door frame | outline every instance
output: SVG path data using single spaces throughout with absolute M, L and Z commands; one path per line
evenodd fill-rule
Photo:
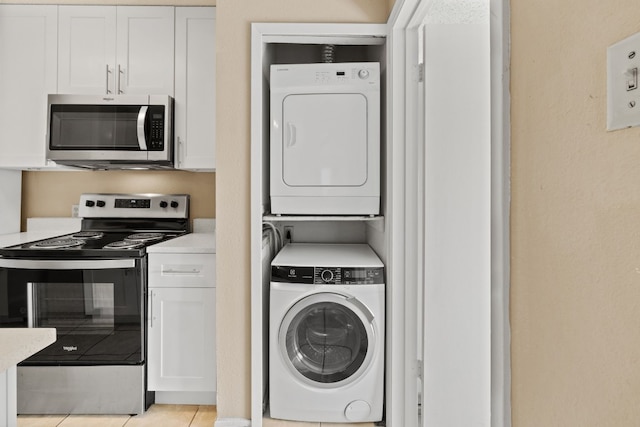
M 418 425 L 417 408 L 420 403 L 415 391 L 424 375 L 430 376 L 428 360 L 425 367 L 419 356 L 420 350 L 413 338 L 423 335 L 422 322 L 414 321 L 421 316 L 413 301 L 424 298 L 420 284 L 424 279 L 424 266 L 428 261 L 421 258 L 425 249 L 424 228 L 426 223 L 419 217 L 426 216 L 428 207 L 421 211 L 406 194 L 424 193 L 424 189 L 417 185 L 424 173 L 424 165 L 415 165 L 415 157 L 424 154 L 417 145 L 422 131 L 413 123 L 412 110 L 420 107 L 418 74 L 425 72 L 411 52 L 417 49 L 420 23 L 427 22 L 428 15 L 438 12 L 441 0 L 398 0 L 389 20 L 389 59 L 388 128 L 387 140 L 393 142 L 392 164 L 393 210 L 389 215 L 390 239 L 390 259 L 392 282 L 405 284 L 401 292 L 395 291 L 396 300 L 390 308 L 388 328 L 392 329 L 393 341 L 387 344 L 393 348 L 400 345 L 404 350 L 402 360 L 394 360 L 387 374 L 387 425 Z M 485 266 L 489 272 L 487 292 L 490 328 L 485 344 L 490 350 L 490 364 L 484 373 L 490 377 L 490 387 L 483 394 L 490 393 L 490 407 L 486 408 L 493 427 L 509 427 L 511 423 L 510 388 L 509 272 L 510 140 L 509 88 L 509 3 L 505 0 L 486 0 L 489 10 L 490 72 L 490 167 L 483 172 L 490 183 L 490 226 L 490 256 Z M 452 10 L 462 10 L 471 3 L 461 0 L 453 3 Z M 435 386 L 448 386 L 435 381 Z M 401 377 L 405 380 L 401 384 L 396 380 Z M 416 235 L 424 236 L 416 241 Z

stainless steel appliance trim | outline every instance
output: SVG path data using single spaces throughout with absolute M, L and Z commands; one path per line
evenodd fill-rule
M 17 408 L 19 414 L 142 414 L 153 401 L 153 397 L 145 393 L 144 365 L 129 366 L 18 366 L 17 371 Z
M 147 151 L 147 146 L 145 134 L 145 123 L 147 116 L 148 106 L 142 106 L 139 111 L 138 115 L 137 124 L 137 131 L 138 143 L 141 151 Z
M 5 268 L 36 269 L 61 270 L 78 269 L 90 269 L 94 270 L 103 269 L 126 268 L 135 268 L 135 259 L 117 259 L 95 260 L 45 260 L 23 259 L 12 259 L 0 258 L 0 267 Z

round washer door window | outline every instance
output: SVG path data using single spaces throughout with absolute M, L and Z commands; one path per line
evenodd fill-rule
M 284 318 L 280 331 L 280 346 L 287 363 L 294 373 L 316 384 L 332 385 L 357 378 L 361 374 L 371 358 L 370 347 L 374 345 L 373 316 L 363 304 L 354 299 L 339 294 L 325 293 L 312 295 L 300 301 L 292 307 Z

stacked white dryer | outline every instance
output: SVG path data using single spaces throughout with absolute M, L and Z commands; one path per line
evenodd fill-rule
M 327 63 L 272 65 L 270 77 L 271 105 L 270 158 L 270 190 L 271 212 L 275 214 L 320 215 L 375 215 L 380 213 L 380 71 L 378 62 L 360 63 Z

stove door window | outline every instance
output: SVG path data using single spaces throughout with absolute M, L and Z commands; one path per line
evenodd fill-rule
M 0 268 L 0 289 L 5 287 L 11 302 L 7 310 L 6 322 L 0 323 L 0 327 L 44 327 L 57 328 L 57 341 L 28 359 L 24 364 L 38 365 L 47 364 L 140 364 L 144 359 L 144 323 L 143 272 L 139 261 L 134 268 L 116 268 L 89 270 L 40 270 Z
M 30 327 L 47 327 L 56 328 L 61 332 L 65 334 L 93 333 L 98 334 L 112 333 L 115 325 L 114 316 L 114 283 L 85 283 L 81 284 L 67 283 L 28 283 L 28 304 Z

